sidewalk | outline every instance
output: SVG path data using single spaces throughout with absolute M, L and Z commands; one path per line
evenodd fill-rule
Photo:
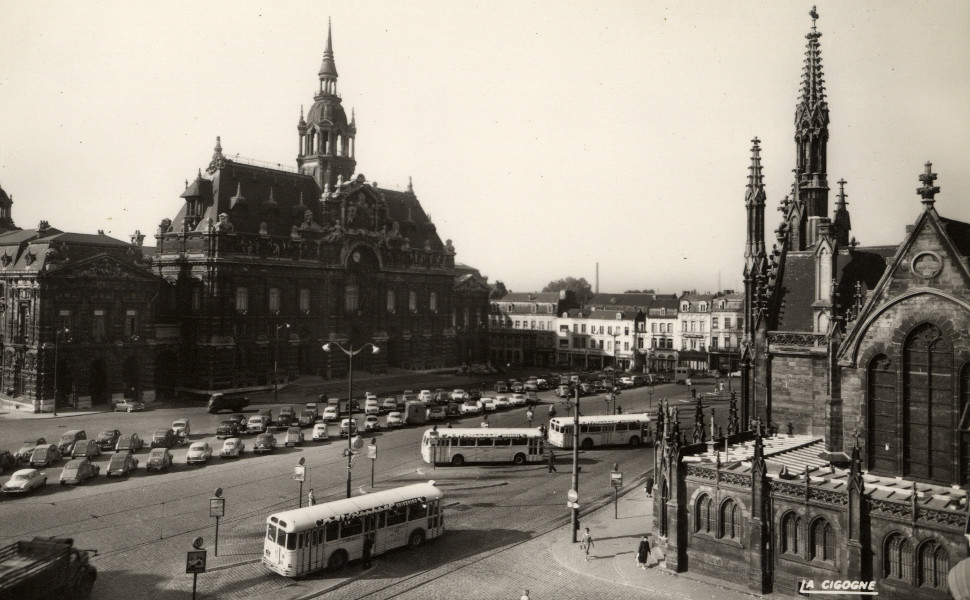
M 35 413 L 24 411 L 13 410 L 4 408 L 0 410 L 0 422 L 4 421 L 23 420 L 65 418 L 95 414 L 111 412 L 109 408 L 99 409 L 85 409 L 81 410 L 75 409 L 59 409 L 56 415 L 52 413 Z
M 582 575 L 654 593 L 664 597 L 677 596 L 694 600 L 705 598 L 716 598 L 720 600 L 749 600 L 753 597 L 762 597 L 735 584 L 697 573 L 688 572 L 679 574 L 665 570 L 660 541 L 652 532 L 653 501 L 644 494 L 642 479 L 638 479 L 637 486 L 620 497 L 617 504 L 618 518 L 614 518 L 614 504 L 611 502 L 589 514 L 581 515 L 577 540 L 581 539 L 583 530 L 588 526 L 594 542 L 587 562 L 578 542 L 572 544 L 570 527 L 566 526 L 553 533 L 549 541 L 549 551 L 564 568 Z M 642 571 L 636 561 L 637 548 L 644 533 L 648 535 L 651 551 L 647 569 Z

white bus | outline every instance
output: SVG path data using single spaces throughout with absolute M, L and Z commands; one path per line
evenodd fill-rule
M 425 432 L 422 441 L 422 456 L 425 462 L 437 464 L 450 464 L 460 466 L 468 462 L 510 462 L 519 465 L 543 460 L 544 444 L 542 432 L 536 428 L 478 428 L 450 428 L 434 430 L 430 429 Z
M 443 533 L 442 492 L 431 482 L 416 484 L 273 514 L 268 517 L 262 562 L 271 570 L 282 575 L 296 578 L 326 568 L 337 571 L 350 561 L 362 557 L 365 539 L 369 537 L 373 543 L 371 555 L 377 555 L 394 548 L 407 545 L 413 547 L 420 546 L 425 540 L 437 537 Z
M 589 449 L 595 446 L 628 444 L 632 447 L 639 446 L 644 440 L 650 421 L 647 413 L 632 414 L 579 416 L 579 443 L 581 448 Z M 548 441 L 551 445 L 561 448 L 572 448 L 574 437 L 574 417 L 557 417 L 549 420 Z

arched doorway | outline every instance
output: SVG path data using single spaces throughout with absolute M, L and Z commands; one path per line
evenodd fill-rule
M 141 394 L 140 365 L 137 357 L 133 356 L 129 356 L 124 362 L 122 372 L 123 394 L 124 398 L 136 399 L 140 398 Z
M 89 393 L 92 405 L 102 405 L 107 404 L 109 395 L 108 390 L 108 382 L 106 362 L 104 358 L 95 358 L 89 365 L 88 373 L 89 377 Z

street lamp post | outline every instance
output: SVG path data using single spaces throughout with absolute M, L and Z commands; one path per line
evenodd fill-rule
M 616 401 L 615 396 L 616 388 L 615 381 L 616 383 L 615 375 L 617 364 L 616 356 L 617 352 L 617 337 L 621 334 L 618 327 L 612 336 L 613 340 L 613 359 L 614 357 L 612 372 L 610 398 L 612 406 L 612 414 L 616 414 Z
M 580 438 L 579 434 L 580 398 L 580 391 L 577 385 L 575 393 L 576 394 L 575 403 L 573 451 L 572 489 L 578 493 L 579 487 L 579 444 Z M 572 541 L 574 544 L 577 540 L 577 534 L 579 526 L 579 511 L 578 504 L 575 500 L 571 514 L 572 528 Z
M 351 350 L 343 348 L 339 343 L 333 342 L 328 342 L 321 347 L 326 352 L 331 352 L 335 347 L 348 356 L 348 440 L 347 457 L 348 461 L 347 466 L 347 479 L 346 494 L 347 498 L 351 498 L 352 472 L 353 444 L 353 438 L 350 423 L 353 423 L 352 413 L 353 405 L 352 395 L 353 385 L 353 357 L 360 353 L 370 345 L 373 354 L 379 354 L 380 348 L 372 343 L 367 343 L 354 350 L 351 345 Z
M 279 343 L 279 333 L 281 329 L 290 327 L 289 323 L 284 323 L 276 327 L 275 340 L 274 363 L 274 403 L 278 403 L 278 365 Z
M 70 333 L 69 329 L 65 327 L 55 332 L 54 349 L 54 374 L 53 381 L 54 385 L 53 396 L 53 416 L 57 416 L 56 408 L 57 410 L 58 374 L 58 345 L 60 337 L 65 333 L 68 337 L 68 341 L 70 341 Z

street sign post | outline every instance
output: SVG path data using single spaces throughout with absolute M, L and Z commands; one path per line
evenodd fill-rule
M 306 476 L 305 457 L 301 457 L 298 462 L 298 465 L 294 467 L 294 480 L 299 482 L 298 507 L 302 509 L 303 486 Z
M 214 549 L 214 556 L 218 556 L 219 519 L 225 514 L 225 507 L 226 499 L 221 497 L 223 492 L 221 488 L 216 488 L 214 493 L 215 497 L 211 498 L 209 503 L 210 511 L 210 516 L 216 518 Z
M 373 438 L 371 444 L 367 448 L 367 452 L 368 458 L 372 459 L 371 480 L 371 486 L 374 487 L 374 478 L 375 466 L 377 455 L 377 440 Z
M 615 514 L 614 518 L 618 519 L 618 491 L 622 486 L 622 473 L 616 470 L 615 470 L 610 473 L 610 482 L 614 492 L 614 509 Z M 614 469 L 617 467 L 614 464 Z
M 207 551 L 201 548 L 204 540 L 200 537 L 196 537 L 193 543 L 194 550 L 187 551 L 186 562 L 186 574 L 193 574 L 193 588 L 192 599 L 196 600 L 197 580 L 198 573 L 206 573 L 206 557 Z

